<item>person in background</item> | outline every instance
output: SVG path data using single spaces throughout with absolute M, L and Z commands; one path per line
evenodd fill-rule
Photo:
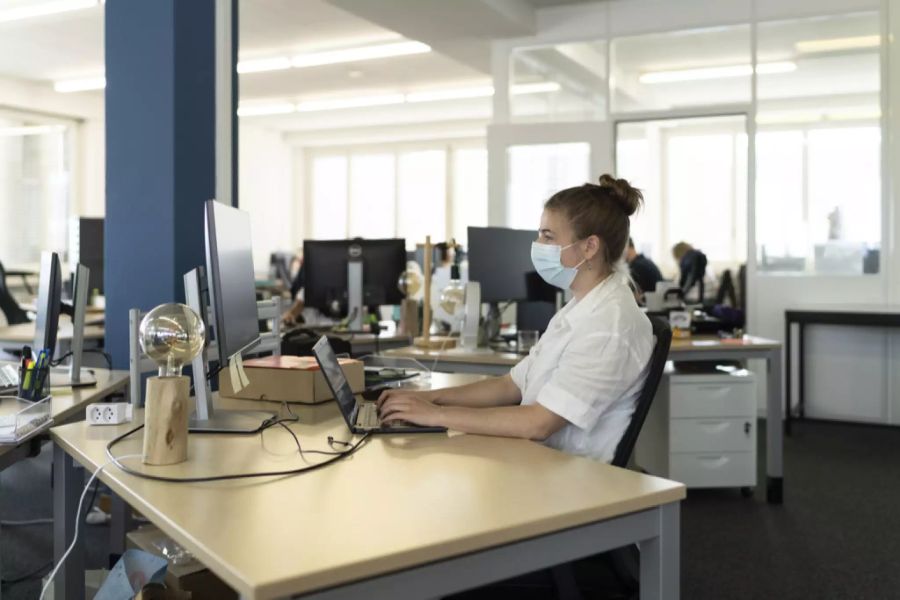
M 708 261 L 705 254 L 687 242 L 681 241 L 673 246 L 672 253 L 679 265 L 680 274 L 679 285 L 686 299 L 694 285 L 698 286 L 698 301 L 702 302 L 704 298 L 704 280 Z
M 626 250 L 625 259 L 628 265 L 632 279 L 637 287 L 637 297 L 642 300 L 644 292 L 651 292 L 655 291 L 657 283 L 663 280 L 663 276 L 655 263 L 644 255 L 637 252 L 632 238 L 629 238 Z
M 304 304 L 302 296 L 302 292 L 304 285 L 304 271 L 302 258 L 295 258 L 295 262 L 291 265 L 293 270 L 294 265 L 298 262 L 297 271 L 291 283 L 290 291 L 292 304 L 282 315 L 282 320 L 285 325 L 294 325 L 303 322 L 302 315 L 304 308 Z

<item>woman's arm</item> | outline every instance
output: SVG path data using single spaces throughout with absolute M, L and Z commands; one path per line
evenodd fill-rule
M 410 395 L 389 397 L 380 407 L 380 417 L 387 422 L 398 420 L 407 421 L 425 426 L 442 426 L 455 431 L 477 434 L 522 438 L 538 441 L 545 439 L 568 423 L 565 419 L 538 404 L 527 405 L 474 408 L 459 406 L 443 406 L 432 403 L 422 398 Z
M 485 380 L 466 385 L 436 390 L 424 391 L 397 389 L 386 390 L 379 398 L 377 406 L 381 407 L 388 399 L 405 396 L 414 396 L 438 405 L 447 406 L 480 407 L 478 408 L 515 405 L 521 402 L 521 393 L 510 376 L 506 375 Z

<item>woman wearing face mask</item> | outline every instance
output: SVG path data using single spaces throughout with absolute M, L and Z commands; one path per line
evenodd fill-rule
M 635 303 L 622 258 L 629 238 L 629 218 L 643 201 L 641 193 L 623 180 L 604 175 L 597 183 L 558 191 L 545 204 L 537 240 L 530 251 L 535 269 L 548 283 L 571 291 L 574 297 L 551 321 L 546 332 L 528 356 L 507 375 L 464 386 L 428 391 L 389 390 L 378 399 L 382 420 L 402 420 L 429 426 L 442 426 L 461 432 L 533 439 L 572 454 L 588 456 L 609 462 L 631 418 L 653 348 L 651 325 Z

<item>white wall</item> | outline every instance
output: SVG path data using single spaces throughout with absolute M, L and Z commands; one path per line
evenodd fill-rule
M 281 133 L 249 125 L 242 122 L 239 127 L 239 185 L 238 200 L 240 208 L 251 213 L 255 271 L 259 273 L 268 271 L 270 252 L 294 250 L 299 245 L 294 233 L 301 230 L 295 229 L 296 214 L 299 210 L 294 198 L 293 159 L 292 150 L 285 142 Z

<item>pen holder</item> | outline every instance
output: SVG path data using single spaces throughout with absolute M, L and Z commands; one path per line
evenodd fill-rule
M 34 402 L 42 399 L 48 394 L 44 393 L 49 389 L 49 382 L 50 366 L 45 366 L 40 368 L 33 367 L 28 369 L 20 366 L 19 373 L 19 383 L 18 396 L 23 399 Z

